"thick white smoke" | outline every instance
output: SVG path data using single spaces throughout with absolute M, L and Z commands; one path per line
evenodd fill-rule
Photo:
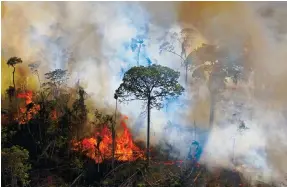
M 180 82 L 184 85 L 184 70 L 181 65 L 179 57 L 171 53 L 159 53 L 159 47 L 163 42 L 166 32 L 179 32 L 182 25 L 177 16 L 180 10 L 177 3 L 96 2 L 4 2 L 4 15 L 2 22 L 2 56 L 7 59 L 12 56 L 19 56 L 27 63 L 41 61 L 40 72 L 41 76 L 48 71 L 58 68 L 68 69 L 71 74 L 70 85 L 72 86 L 79 80 L 94 100 L 97 107 L 113 108 L 115 104 L 113 97 L 115 89 L 119 86 L 124 71 L 137 64 L 137 54 L 130 49 L 131 38 L 143 38 L 145 46 L 141 50 L 139 63 L 146 66 L 149 61 L 170 67 L 181 72 Z M 194 49 L 204 41 L 203 36 L 214 43 L 229 47 L 227 55 L 234 58 L 245 37 L 250 36 L 253 49 L 251 60 L 254 68 L 256 82 L 253 89 L 246 89 L 242 92 L 236 91 L 227 91 L 223 97 L 229 99 L 217 102 L 215 127 L 208 130 L 209 137 L 205 145 L 201 161 L 207 163 L 210 167 L 219 166 L 230 168 L 238 167 L 245 175 L 257 177 L 261 174 L 266 181 L 281 181 L 287 172 L 286 151 L 286 120 L 284 108 L 286 104 L 285 72 L 286 68 L 286 24 L 281 20 L 287 12 L 283 5 L 249 4 L 245 6 L 236 13 L 244 12 L 244 16 L 228 14 L 216 15 L 205 27 L 198 29 L 203 33 L 198 33 L 194 39 L 192 45 Z M 201 85 L 201 90 L 192 89 L 179 99 L 160 111 L 152 110 L 151 115 L 151 136 L 152 143 L 156 143 L 165 138 L 179 150 L 182 157 L 186 157 L 193 135 L 185 127 L 192 127 L 195 119 L 186 117 L 186 113 L 191 113 L 195 102 L 192 96 L 196 91 L 203 100 L 208 101 L 209 94 L 205 85 Z M 141 107 L 141 102 L 132 102 L 127 105 L 120 104 L 120 111 L 130 117 L 131 121 L 130 126 L 138 131 L 137 138 L 145 139 L 146 133 L 146 119 L 142 112 L 146 109 Z M 178 126 L 177 130 L 164 130 L 169 121 Z M 248 128 L 239 132 L 238 127 L 242 122 Z M 179 43 L 174 49 L 180 54 L 181 48 Z M 196 117 L 203 115 L 200 108 L 195 108 L 199 111 Z M 206 139 L 203 135 L 197 134 L 198 139 Z M 191 103 L 188 107 L 181 103 Z M 266 88 L 258 86 L 264 83 Z M 191 102 L 186 102 L 187 98 L 191 98 Z M 210 110 L 204 106 L 202 110 Z M 246 86 L 247 82 L 241 83 Z
M 176 14 L 175 7 L 168 5 L 170 14 L 163 19 L 156 16 L 166 14 L 160 11 L 149 12 L 149 8 L 154 7 L 154 5 L 147 3 L 101 2 L 58 2 L 52 3 L 42 2 L 28 3 L 24 2 L 18 3 L 11 2 L 5 4 L 5 16 L 2 23 L 3 28 L 2 37 L 3 39 L 2 44 L 4 58 L 8 58 L 13 55 L 21 57 L 25 63 L 35 62 L 36 61 L 41 63 L 40 70 L 40 75 L 57 68 L 68 69 L 71 75 L 70 84 L 72 86 L 79 80 L 86 90 L 95 99 L 96 107 L 109 108 L 114 108 L 115 102 L 113 98 L 114 92 L 120 84 L 124 71 L 137 64 L 137 52 L 132 52 L 130 45 L 132 38 L 142 38 L 144 41 L 144 45 L 141 49 L 139 65 L 147 65 L 148 61 L 168 66 L 179 71 L 183 69 L 180 62 L 180 58 L 173 54 L 169 53 L 159 54 L 159 48 L 167 32 L 179 32 L 180 28 L 176 22 Z M 154 109 L 151 113 L 152 119 L 151 131 L 153 135 L 150 140 L 154 143 L 161 139 L 163 129 L 169 120 L 177 120 L 177 113 L 172 112 L 173 115 L 169 117 L 165 110 L 159 111 Z M 121 112 L 129 116 L 131 120 L 142 121 L 139 125 L 139 138 L 145 139 L 146 133 L 145 127 L 146 119 L 142 112 L 146 109 L 140 106 L 143 104 L 135 101 L 125 105 L 120 104 L 119 108 Z M 175 50 L 180 53 L 180 43 L 175 44 Z M 134 126 L 132 121 L 131 127 Z

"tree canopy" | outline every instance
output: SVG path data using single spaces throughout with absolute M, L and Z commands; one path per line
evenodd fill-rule
M 17 57 L 12 57 L 7 61 L 7 65 L 10 66 L 14 67 L 16 64 L 22 63 L 22 59 Z
M 20 148 L 22 147 L 15 145 L 17 146 L 13 146 L 10 148 L 4 148 L 1 152 L 3 168 L 6 168 L 2 170 L 3 172 L 4 178 L 9 178 L 13 181 L 11 185 L 13 186 L 17 186 L 17 179 L 21 181 L 23 185 L 24 186 L 28 184 L 29 183 L 28 176 L 28 171 L 31 167 L 31 166 L 28 162 L 29 157 L 29 153 L 26 149 Z
M 159 109 L 163 107 L 162 102 L 164 98 L 171 97 L 177 97 L 183 93 L 184 89 L 178 82 L 178 80 L 180 73 L 169 68 L 164 66 L 158 65 L 152 65 L 147 67 L 141 66 L 137 67 L 133 67 L 126 72 L 124 76 L 123 81 L 119 87 L 116 91 L 120 101 L 141 100 L 146 101 L 150 98 L 150 104 L 151 108 L 155 108 Z
M 149 166 L 150 150 L 149 151 L 150 129 L 150 112 L 151 108 L 155 108 L 159 109 L 163 107 L 163 100 L 169 97 L 175 98 L 181 95 L 184 89 L 178 82 L 179 77 L 180 73 L 169 68 L 164 66 L 154 64 L 146 67 L 143 66 L 133 67 L 126 72 L 123 79 L 123 83 L 121 83 L 119 87 L 116 91 L 116 95 L 120 101 L 142 100 L 147 102 L 147 166 Z
M 51 71 L 45 74 L 46 79 L 50 81 L 50 82 L 45 83 L 43 84 L 44 86 L 52 84 L 53 85 L 58 86 L 66 82 L 68 78 L 67 75 L 67 70 L 57 69 L 53 71 Z

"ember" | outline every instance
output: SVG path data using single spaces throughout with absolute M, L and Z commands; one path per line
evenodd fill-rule
M 97 163 L 103 162 L 103 160 L 112 158 L 112 134 L 110 129 L 106 126 L 99 132 L 95 132 L 95 137 L 85 138 L 81 141 L 78 142 L 74 141 L 72 142 L 73 150 L 83 152 L 87 156 L 92 159 Z M 124 128 L 123 132 L 120 136 L 116 136 L 115 143 L 116 141 L 115 154 L 115 159 L 122 161 L 133 161 L 137 159 L 144 159 L 144 152 L 140 148 L 135 145 L 133 141 L 132 136 L 124 120 L 128 118 L 125 115 L 121 120 L 121 126 Z

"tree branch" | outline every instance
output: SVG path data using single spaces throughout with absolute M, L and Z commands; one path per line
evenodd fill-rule
M 181 59 L 184 63 L 185 60 L 182 56 L 171 50 L 166 49 L 162 49 L 173 54 L 181 58 Z
M 75 179 L 70 186 L 71 187 L 76 183 L 83 174 L 85 172 L 83 172 L 76 178 Z

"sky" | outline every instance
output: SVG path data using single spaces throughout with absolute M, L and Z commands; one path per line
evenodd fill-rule
M 11 82 L 11 69 L 4 63 L 12 56 L 20 56 L 24 62 L 16 71 L 16 82 L 20 85 L 25 80 L 29 89 L 37 89 L 37 82 L 34 76 L 29 71 L 27 64 L 36 62 L 40 63 L 40 75 L 55 69 L 68 69 L 70 76 L 69 85 L 73 86 L 78 80 L 92 98 L 94 107 L 99 108 L 114 109 L 115 103 L 113 98 L 114 92 L 121 82 L 124 72 L 137 64 L 137 52 L 132 50 L 133 41 L 142 40 L 143 44 L 139 57 L 139 64 L 146 66 L 151 63 L 164 65 L 181 72 L 180 83 L 184 86 L 184 69 L 181 65 L 181 58 L 169 52 L 160 52 L 160 46 L 167 41 L 171 42 L 175 33 L 179 34 L 182 28 L 192 28 L 193 32 L 189 52 L 193 51 L 204 43 L 212 44 L 223 47 L 228 58 L 225 62 L 239 64 L 246 69 L 252 68 L 252 73 L 246 73 L 246 79 L 239 82 L 237 90 L 226 90 L 221 94 L 225 99 L 218 99 L 216 106 L 215 124 L 212 128 L 208 126 L 210 104 L 209 99 L 210 94 L 205 83 L 201 82 L 190 88 L 177 100 L 171 102 L 160 111 L 152 110 L 151 115 L 151 141 L 154 145 L 164 140 L 177 146 L 181 157 L 186 157 L 194 134 L 186 130 L 196 124 L 198 129 L 198 140 L 205 146 L 201 160 L 211 168 L 219 166 L 229 168 L 239 167 L 246 176 L 262 177 L 265 181 L 282 181 L 286 172 L 287 164 L 284 157 L 287 153 L 286 136 L 286 112 L 287 90 L 285 85 L 287 65 L 286 60 L 286 39 L 287 26 L 284 20 L 287 13 L 287 4 L 283 2 L 152 2 L 3 2 L 2 7 L 2 50 L 1 54 L 2 82 L 2 94 Z M 134 131 L 136 138 L 145 139 L 146 133 L 146 120 L 141 103 L 136 101 L 128 104 L 120 104 L 119 110 L 129 116 L 130 121 L 129 125 Z M 247 42 L 251 46 L 248 57 L 238 60 L 238 54 Z M 248 130 L 238 133 L 238 125 L 243 120 Z M 174 42 L 174 49 L 177 53 L 181 54 L 181 44 Z M 174 128 L 169 131 L 164 130 L 169 122 L 179 128 Z M 232 162 L 236 157 L 238 166 Z M 24 74 L 28 79 L 22 80 Z M 189 83 L 192 79 L 189 72 Z

